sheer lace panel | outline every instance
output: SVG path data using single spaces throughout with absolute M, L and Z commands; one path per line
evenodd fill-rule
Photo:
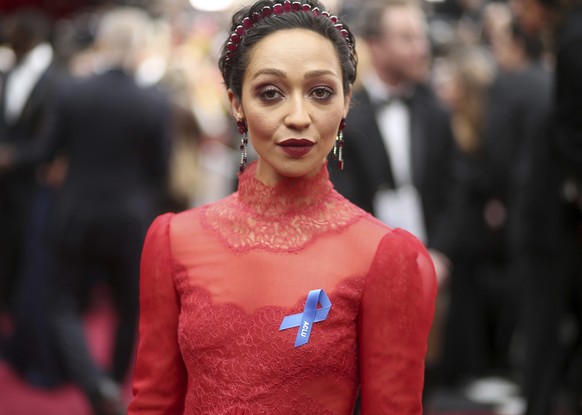
M 373 259 L 377 243 L 388 230 L 376 224 L 374 219 L 368 216 L 341 231 L 322 234 L 301 250 L 277 251 L 261 249 L 246 250 L 226 249 L 221 235 L 213 230 L 209 231 L 200 224 L 200 210 L 193 210 L 175 216 L 172 222 L 171 238 L 172 254 L 175 261 L 187 271 L 189 284 L 206 288 L 215 304 L 236 303 L 250 314 L 262 306 L 273 304 L 285 307 L 292 307 L 300 297 L 304 297 L 311 289 L 323 289 L 326 293 L 334 290 L 338 282 L 350 277 L 366 275 Z
M 223 200 L 205 207 L 202 212 L 202 220 L 205 225 L 219 233 L 226 245 L 237 250 L 245 250 L 257 248 L 279 251 L 300 250 L 317 236 L 332 231 L 339 231 L 366 214 L 334 190 L 328 176 L 327 167 L 323 166 L 319 174 L 310 179 L 288 179 L 271 188 L 255 178 L 256 163 L 252 163 L 239 178 L 239 187 L 237 192 Z

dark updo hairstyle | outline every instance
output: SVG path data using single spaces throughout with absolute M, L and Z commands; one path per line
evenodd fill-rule
M 259 0 L 252 5 L 244 8 L 234 14 L 229 35 L 222 48 L 219 60 L 219 65 L 226 87 L 231 89 L 238 98 L 242 97 L 242 83 L 247 66 L 249 53 L 258 42 L 271 34 L 281 30 L 292 29 L 307 29 L 319 34 L 332 42 L 337 53 L 341 67 L 344 91 L 347 94 L 356 77 L 357 57 L 355 50 L 355 40 L 347 25 L 338 18 L 337 24 L 341 24 L 348 34 L 345 38 L 335 25 L 330 18 L 322 15 L 317 16 L 311 12 L 291 11 L 262 18 L 248 29 L 238 45 L 236 51 L 228 53 L 227 45 L 231 35 L 246 17 L 252 17 L 253 13 L 260 13 L 265 6 L 272 7 L 277 3 L 283 4 L 284 0 L 280 0 L 276 2 L 269 0 Z M 310 5 L 312 9 L 318 7 L 321 13 L 327 9 L 317 0 L 300 0 L 301 5 Z M 292 0 L 292 4 L 298 1 Z

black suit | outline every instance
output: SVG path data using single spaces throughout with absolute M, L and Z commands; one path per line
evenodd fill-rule
M 72 85 L 62 94 L 50 123 L 50 132 L 44 140 L 42 146 L 20 148 L 18 162 L 21 166 L 51 157 L 58 151 L 65 151 L 70 159 L 67 177 L 59 196 L 55 209 L 55 238 L 60 251 L 65 254 L 73 254 L 81 248 L 79 244 L 86 238 L 91 223 L 104 219 L 115 219 L 145 227 L 155 212 L 159 194 L 166 180 L 170 142 L 170 110 L 165 98 L 156 90 L 139 88 L 130 76 L 120 70 L 112 70 L 94 78 Z M 106 249 L 111 249 L 111 243 L 123 243 L 117 240 L 108 242 Z M 120 229 L 117 233 L 122 238 L 128 235 Z
M 5 301 L 10 300 L 10 312 L 13 323 L 13 330 L 3 345 L 4 357 L 16 371 L 38 386 L 52 386 L 62 380 L 62 371 L 58 363 L 46 311 L 46 307 L 52 287 L 50 276 L 54 266 L 54 258 L 45 242 L 50 207 L 53 193 L 50 187 L 37 180 L 37 165 L 28 165 L 0 175 L 0 293 Z M 18 117 L 11 122 L 6 121 L 5 112 L 8 98 L 4 88 L 0 108 L 0 142 L 13 145 L 38 144 L 46 131 L 57 96 L 67 79 L 64 72 L 54 63 L 45 70 L 35 84 Z
M 568 13 L 556 37 L 556 50 L 555 99 L 553 103 L 553 116 L 549 123 L 549 128 L 540 131 L 528 148 L 527 169 L 530 178 L 525 187 L 526 191 L 520 203 L 523 222 L 519 230 L 515 246 L 525 259 L 530 278 L 524 286 L 525 295 L 524 320 L 525 338 L 529 347 L 526 360 L 525 389 L 528 404 L 527 415 L 546 415 L 552 413 L 552 403 L 561 377 L 565 354 L 570 357 L 565 365 L 573 377 L 568 384 L 572 404 L 580 411 L 580 397 L 582 393 L 582 353 L 580 332 L 582 325 L 582 281 L 581 277 L 582 261 L 582 240 L 581 236 L 582 223 L 581 200 L 564 193 L 564 184 L 568 181 L 576 183 L 579 193 L 582 188 L 582 105 L 580 100 L 582 86 L 582 5 Z M 577 317 L 578 331 L 577 345 L 565 347 L 560 330 L 566 312 Z
M 130 361 L 137 321 L 139 264 L 140 252 L 147 227 L 156 214 L 159 193 L 165 184 L 168 167 L 170 144 L 170 109 L 167 101 L 159 91 L 139 88 L 130 76 L 120 69 L 115 69 L 72 85 L 62 93 L 52 117 L 49 129 L 40 146 L 22 146 L 18 148 L 17 164 L 22 165 L 32 164 L 51 157 L 58 151 L 66 151 L 69 161 L 67 177 L 55 203 L 51 235 L 58 256 L 59 270 L 56 281 L 59 291 L 53 304 L 53 312 L 57 337 L 65 358 L 65 363 L 73 379 L 97 402 L 100 376 L 84 342 L 80 317 L 82 299 L 90 278 L 96 275 L 107 278 L 119 316 L 113 359 L 112 378 L 119 382 L 124 380 Z
M 448 115 L 428 88 L 424 86 L 417 86 L 409 102 L 411 131 L 411 166 L 413 183 L 421 197 L 429 247 L 447 252 L 448 242 L 446 209 L 451 188 L 451 172 L 453 152 L 453 140 Z M 331 162 L 330 175 L 337 190 L 352 202 L 374 215 L 373 201 L 377 191 L 383 188 L 391 189 L 395 187 L 389 156 L 377 123 L 374 106 L 367 92 L 363 89 L 355 93 L 352 100 L 352 107 L 346 120 L 344 157 L 345 169 L 339 172 Z
M 23 254 L 25 244 L 24 237 L 27 222 L 30 218 L 34 195 L 37 189 L 36 170 L 34 165 L 28 165 L 0 175 L 0 309 L 7 308 L 12 299 L 13 291 L 21 273 L 22 264 L 25 260 Z M 61 72 L 55 67 L 50 66 L 41 76 L 33 88 L 18 118 L 11 122 L 7 122 L 5 117 L 6 103 L 6 88 L 0 87 L 0 144 L 20 145 L 24 143 L 30 144 L 38 141 L 47 125 L 51 108 L 53 108 L 57 92 L 62 82 Z M 4 87 L 11 75 L 10 71 L 0 82 Z
M 582 188 L 582 106 L 580 99 L 582 92 L 582 79 L 581 75 L 582 67 L 582 5 L 579 4 L 576 8 L 568 13 L 557 36 L 556 55 L 556 121 L 554 127 L 554 147 L 560 161 L 564 163 L 568 174 L 575 177 Z

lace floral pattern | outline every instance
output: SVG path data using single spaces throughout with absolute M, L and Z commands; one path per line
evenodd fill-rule
M 365 212 L 350 203 L 333 189 L 325 165 L 317 176 L 308 180 L 303 179 L 299 180 L 288 179 L 274 187 L 267 186 L 254 177 L 257 163 L 253 163 L 240 175 L 238 192 L 218 202 L 203 208 L 201 217 L 203 225 L 218 233 L 227 246 L 236 250 L 247 250 L 255 248 L 262 248 L 275 251 L 299 251 L 319 235 L 341 230 L 353 223 L 366 214 Z
M 338 413 L 319 401 L 317 395 L 310 396 L 309 386 L 317 388 L 331 388 L 336 385 L 355 399 L 358 383 L 356 334 L 356 324 L 359 300 L 364 286 L 364 277 L 349 278 L 339 283 L 329 295 L 335 310 L 326 321 L 317 323 L 308 344 L 299 348 L 293 348 L 296 330 L 279 331 L 279 323 L 285 315 L 302 311 L 305 297 L 298 300 L 297 304 L 291 308 L 272 306 L 264 306 L 249 314 L 236 303 L 214 304 L 207 289 L 192 286 L 186 273 L 181 273 L 175 277 L 177 286 L 181 293 L 182 309 L 179 325 L 178 336 L 183 358 L 191 378 L 196 380 L 190 384 L 185 401 L 185 413 L 224 414 L 312 414 L 333 415 Z

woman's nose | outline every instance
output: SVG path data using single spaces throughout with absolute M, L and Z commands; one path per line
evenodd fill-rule
M 286 125 L 290 128 L 297 129 L 301 130 L 306 128 L 310 125 L 311 121 L 310 115 L 308 109 L 308 104 L 305 102 L 303 97 L 294 97 L 289 103 L 289 112 L 286 117 L 285 120 Z

